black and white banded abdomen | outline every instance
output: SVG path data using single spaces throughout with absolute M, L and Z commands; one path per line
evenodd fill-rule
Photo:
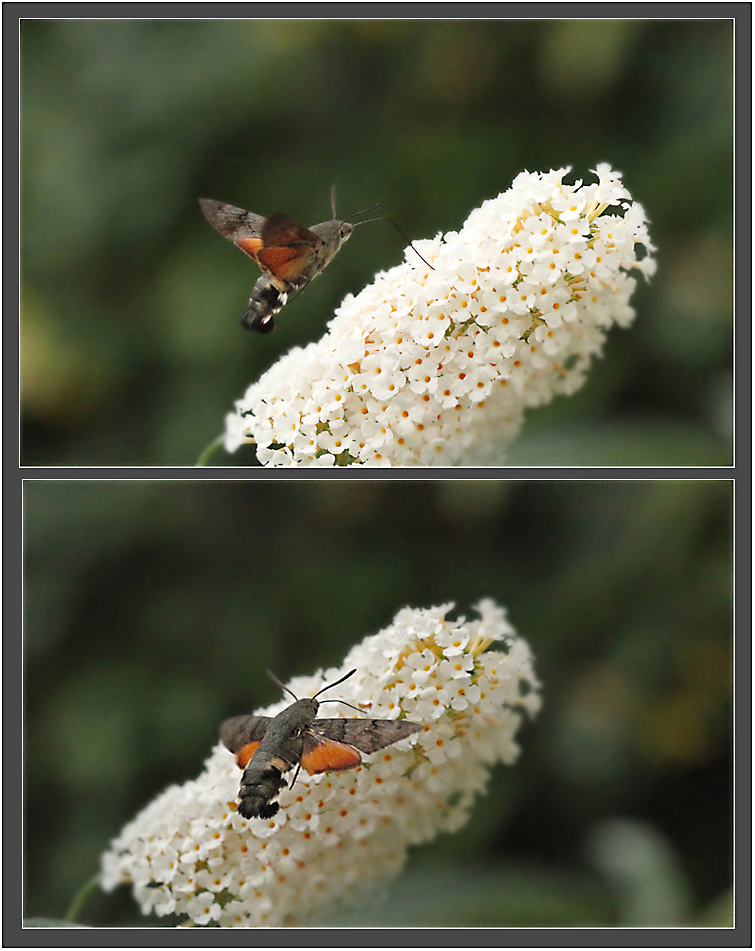
M 277 285 L 270 274 L 264 273 L 258 280 L 254 287 L 249 301 L 248 308 L 241 321 L 243 327 L 248 331 L 266 334 L 272 332 L 275 328 L 274 316 L 285 306 L 288 298 L 288 293 Z

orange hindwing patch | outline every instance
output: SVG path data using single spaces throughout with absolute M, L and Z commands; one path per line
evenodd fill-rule
M 264 246 L 261 238 L 251 237 L 238 238 L 236 242 L 237 246 L 249 256 L 256 260 L 257 252 Z
M 266 247 L 257 252 L 256 258 L 259 264 L 268 270 L 279 280 L 294 282 L 311 263 L 314 256 L 314 251 L 310 246 L 298 247 Z
M 361 762 L 361 754 L 354 748 L 334 740 L 324 740 L 312 749 L 303 753 L 301 760 L 302 767 L 311 774 L 349 769 L 358 766 Z
M 259 741 L 258 741 L 245 744 L 237 753 L 237 763 L 240 769 L 244 769 L 254 754 L 259 745 Z

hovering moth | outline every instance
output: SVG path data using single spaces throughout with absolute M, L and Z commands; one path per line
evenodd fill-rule
M 351 769 L 361 764 L 361 753 L 371 753 L 388 746 L 422 729 L 422 725 L 406 720 L 368 719 L 316 719 L 320 704 L 316 697 L 352 676 L 356 668 L 339 680 L 323 688 L 311 698 L 298 699 L 285 685 L 279 684 L 294 697 L 294 702 L 275 717 L 244 715 L 233 717 L 221 726 L 220 739 L 229 750 L 237 755 L 237 763 L 244 771 L 240 784 L 238 812 L 246 818 L 272 818 L 279 810 L 279 803 L 274 801 L 281 789 L 288 785 L 282 775 L 297 766 L 292 787 L 302 766 L 310 774 Z
M 285 305 L 290 294 L 301 290 L 324 270 L 351 235 L 356 225 L 337 218 L 334 185 L 331 196 L 333 219 L 307 228 L 288 215 L 277 213 L 267 218 L 234 206 L 210 199 L 199 199 L 203 213 L 213 227 L 255 261 L 263 272 L 254 287 L 241 323 L 248 331 L 266 334 L 275 330 L 275 316 Z M 378 208 L 379 204 L 351 216 L 356 217 Z

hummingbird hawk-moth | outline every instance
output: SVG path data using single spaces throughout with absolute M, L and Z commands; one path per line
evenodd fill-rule
M 351 235 L 356 224 L 337 218 L 334 187 L 331 196 L 333 219 L 307 228 L 288 215 L 277 213 L 267 218 L 234 206 L 210 199 L 199 199 L 206 218 L 215 229 L 255 261 L 263 272 L 254 287 L 241 323 L 248 331 L 266 334 L 275 330 L 275 316 L 283 307 L 291 294 L 301 290 L 324 270 Z M 379 203 L 350 217 L 357 217 L 379 207 Z
M 371 753 L 384 748 L 422 729 L 421 725 L 407 720 L 316 718 L 320 704 L 316 697 L 352 676 L 355 669 L 339 680 L 323 688 L 311 698 L 300 699 L 273 677 L 280 686 L 294 697 L 294 702 L 275 717 L 244 715 L 233 717 L 221 725 L 220 738 L 227 749 L 236 754 L 238 766 L 244 770 L 240 786 L 238 812 L 245 818 L 272 818 L 279 810 L 278 802 L 273 801 L 287 784 L 283 774 L 297 767 L 291 786 L 295 781 L 301 767 L 311 774 L 355 768 L 361 763 L 361 753 Z

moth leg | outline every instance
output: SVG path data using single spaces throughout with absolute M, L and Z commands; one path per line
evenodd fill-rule
M 295 773 L 293 779 L 289 785 L 289 788 L 293 788 L 294 785 L 299 774 L 301 767 L 301 762 L 299 762 Z

